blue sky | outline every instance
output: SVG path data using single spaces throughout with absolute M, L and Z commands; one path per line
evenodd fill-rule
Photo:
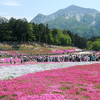
M 100 11 L 100 0 L 0 0 L 0 16 L 8 18 L 8 19 L 12 17 L 17 18 L 15 19 L 21 18 L 25 18 L 29 21 L 28 22 L 32 20 L 36 15 L 40 13 L 46 15 L 52 14 L 53 13 L 59 10 L 59 9 L 63 9 L 66 8 L 71 5 L 74 5 L 86 8 L 90 8 L 95 9 L 99 11 Z

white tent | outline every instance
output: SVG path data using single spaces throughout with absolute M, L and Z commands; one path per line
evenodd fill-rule
M 90 52 L 86 51 L 88 52 L 84 52 L 74 53 L 75 54 L 93 54 L 93 52 Z
M 76 51 L 83 51 L 80 49 L 76 49 Z

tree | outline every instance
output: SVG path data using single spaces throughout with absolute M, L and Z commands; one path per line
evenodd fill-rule
M 46 43 L 47 45 L 48 38 L 49 32 L 50 34 L 50 29 L 48 28 L 48 24 L 46 24 Z
M 10 36 L 9 35 L 10 32 L 8 26 L 8 20 L 4 18 L 0 18 L 0 41 L 5 41 L 9 40 Z
M 66 30 L 66 33 L 70 36 L 71 40 L 71 45 L 74 46 L 75 38 L 75 34 L 70 31 L 71 30 Z
M 93 42 L 90 49 L 93 50 L 100 51 L 100 39 L 98 39 L 98 40 Z
M 23 42 L 27 41 L 26 40 L 27 35 L 29 38 L 29 25 L 26 19 L 25 18 L 21 19 L 16 20 L 15 24 L 15 28 L 14 26 L 17 37 L 18 40 Z
M 15 18 L 11 17 L 8 23 L 8 27 L 10 32 L 9 36 L 10 34 L 11 38 L 10 40 L 15 41 L 17 40 L 17 35 L 15 33 L 14 27 L 16 20 Z
M 52 30 L 50 30 L 50 32 L 48 36 L 48 42 L 49 44 L 53 44 L 54 43 L 54 39 L 52 34 Z
M 27 37 L 28 39 L 28 41 L 36 41 L 36 38 L 34 34 L 34 28 L 33 24 L 29 23 L 29 37 Z
M 87 49 L 91 49 L 92 44 L 93 42 L 92 41 L 88 41 L 87 44 Z
M 4 17 L 0 17 L 0 24 L 7 23 L 8 21 L 9 20 Z
M 32 24 L 33 26 L 33 31 L 34 29 L 33 34 L 34 34 L 36 39 L 34 40 L 38 42 L 39 40 L 39 35 L 38 37 L 39 34 L 38 25 L 33 22 Z
M 42 23 L 38 25 L 38 31 L 39 41 L 40 43 L 42 38 L 40 37 L 45 35 L 43 35 L 43 32 L 45 28 L 45 27 Z
M 87 40 L 83 37 L 79 36 L 76 34 L 75 33 L 74 40 L 74 46 L 78 47 L 84 49 L 82 48 L 87 48 Z
M 22 30 L 23 23 L 22 19 L 17 19 L 19 20 L 16 20 L 14 27 L 15 33 L 17 37 L 17 41 L 18 40 L 23 42 L 23 28 Z
M 58 33 L 57 29 L 52 29 L 52 35 L 54 40 L 53 44 L 56 44 L 56 36 Z

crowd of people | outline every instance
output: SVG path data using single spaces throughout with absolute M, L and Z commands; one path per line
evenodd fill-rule
M 69 62 L 67 61 L 71 62 L 75 62 L 88 61 L 99 61 L 100 59 L 100 55 L 94 54 L 81 54 L 83 55 L 79 54 L 79 55 L 74 54 L 70 54 L 68 55 L 56 55 L 50 56 L 52 55 L 46 55 L 32 56 L 23 56 L 19 57 L 21 58 L 21 63 L 24 62 L 30 61 L 43 62 Z
M 75 62 L 88 61 L 99 61 L 100 57 L 99 55 L 64 55 L 60 56 L 43 56 L 35 57 L 33 58 L 37 60 L 37 62 L 68 62 L 66 61 Z
M 8 55 L 7 54 L 7 53 L 2 54 L 6 56 L 4 57 L 8 58 L 9 56 L 10 60 L 10 63 L 9 60 L 7 59 L 6 60 L 6 64 L 7 63 L 13 64 L 12 63 L 16 64 L 17 63 L 22 63 L 20 64 L 31 61 L 34 62 L 75 62 L 90 61 L 100 61 L 100 54 L 95 54 L 97 53 L 91 54 L 76 54 L 74 53 L 62 54 L 63 55 L 59 54 L 60 55 L 54 54 L 56 55 L 52 54 L 54 55 L 48 54 L 39 54 L 35 55 L 31 54 L 23 55 L 10 55 L 12 56 Z M 1 61 L 3 64 L 4 60 L 3 57 L 1 60 L 3 61 Z

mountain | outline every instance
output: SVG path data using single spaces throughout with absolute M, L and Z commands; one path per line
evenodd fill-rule
M 66 19 L 76 16 L 76 17 L 79 21 L 84 14 L 89 14 L 94 16 L 98 13 L 100 13 L 98 11 L 94 9 L 84 8 L 73 5 L 70 6 L 64 9 L 61 9 L 56 12 L 52 14 L 48 15 L 39 14 L 30 21 L 33 22 L 34 22 L 38 24 L 47 22 L 48 21 L 53 20 L 61 16 L 64 16 Z
M 48 22 L 48 25 L 50 29 L 55 28 L 59 28 L 63 30 L 66 29 L 70 30 L 74 33 L 78 33 L 76 34 L 83 36 L 87 38 L 94 36 L 100 36 L 100 30 L 99 25 L 100 27 L 99 21 L 100 23 L 99 19 L 100 21 L 100 12 L 94 9 L 86 8 L 79 7 L 79 6 L 72 5 L 64 9 L 61 9 L 56 12 L 52 14 L 48 15 L 39 14 L 31 20 L 31 24 L 33 22 L 38 24 L 43 23 L 45 26 Z

